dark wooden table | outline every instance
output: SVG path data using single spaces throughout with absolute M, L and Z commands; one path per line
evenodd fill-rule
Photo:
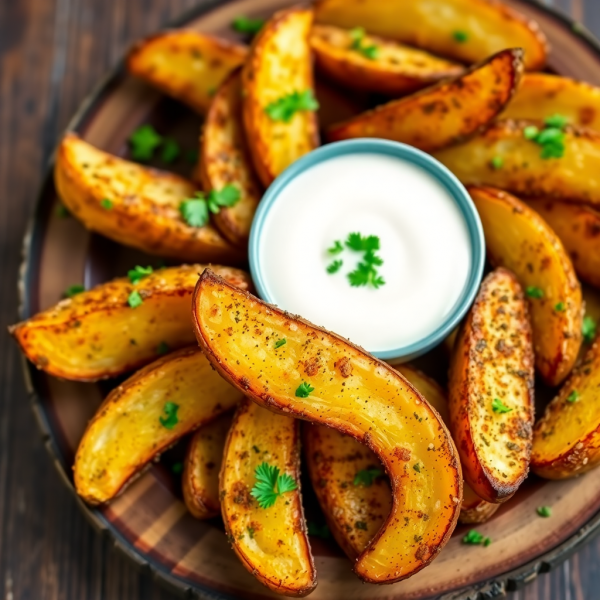
M 132 41 L 154 31 L 195 4 L 193 0 L 0 0 L 0 276 L 0 330 L 17 319 L 17 272 L 21 257 L 21 242 L 46 162 L 57 140 L 77 106 L 109 68 L 116 63 Z M 100 538 L 83 518 L 69 492 L 62 484 L 44 448 L 29 405 L 22 378 L 19 352 L 7 335 L 0 335 L 0 596 L 5 600 L 116 600 L 173 598 L 146 575 L 137 571 L 130 562 L 112 552 L 108 541 Z M 512 600 L 589 600 L 600 598 L 600 538 L 551 573 L 540 578 L 523 591 L 513 594 Z M 546 0 L 545 4 L 559 6 L 600 36 L 600 0 Z

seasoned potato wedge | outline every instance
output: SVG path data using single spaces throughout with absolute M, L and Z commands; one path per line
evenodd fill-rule
M 461 512 L 459 518 L 460 524 L 480 524 L 488 521 L 496 512 L 501 504 L 488 502 L 479 497 L 465 481 L 463 484 L 463 498 L 461 506 Z
M 600 171 L 597 167 L 600 162 L 600 133 L 567 127 L 565 131 L 565 155 L 559 159 L 545 159 L 541 157 L 542 147 L 536 143 L 525 138 L 524 129 L 532 125 L 540 126 L 539 122 L 505 120 L 495 123 L 485 132 L 460 145 L 436 152 L 434 156 L 444 164 L 466 185 L 490 185 L 522 196 L 557 198 L 600 206 Z M 501 169 L 494 166 L 496 160 L 501 160 Z
M 292 8 L 275 14 L 263 27 L 255 38 L 243 69 L 243 88 L 244 92 L 243 113 L 247 140 L 258 176 L 266 187 L 288 166 L 318 145 L 318 128 L 316 114 L 313 110 L 298 110 L 287 120 L 276 120 L 267 113 L 269 107 L 293 93 L 313 92 L 313 81 L 309 35 L 313 19 L 312 10 Z
M 182 487 L 185 504 L 192 515 L 199 519 L 206 519 L 220 514 L 219 483 L 219 476 L 226 439 L 232 422 L 232 414 L 226 413 L 208 425 L 200 427 L 191 438 L 186 453 L 182 478 Z
M 501 118 L 530 120 L 543 119 L 558 114 L 567 118 L 571 125 L 590 128 L 600 132 L 600 88 L 568 78 L 544 73 L 525 74 L 517 91 L 503 113 Z
M 214 217 L 215 222 L 222 234 L 235 244 L 246 246 L 254 214 L 262 195 L 261 186 L 255 174 L 245 139 L 242 113 L 241 72 L 236 70 L 221 86 L 215 96 L 207 115 L 202 134 L 199 173 L 204 189 L 220 189 L 229 184 L 235 185 L 240 192 L 240 198 L 236 204 L 231 207 L 223 207 Z
M 465 480 L 479 497 L 493 503 L 503 502 L 514 494 L 528 474 L 534 414 L 533 384 L 534 380 L 534 363 L 532 337 L 527 305 L 523 292 L 515 276 L 504 268 L 498 268 L 484 279 L 476 299 L 460 330 L 452 355 L 449 376 L 449 397 L 450 425 L 461 459 Z
M 271 412 L 246 399 L 237 410 L 227 439 L 220 478 L 220 487 L 222 514 L 228 536 L 235 551 L 246 568 L 269 589 L 288 596 L 303 596 L 309 594 L 316 585 L 316 573 L 306 531 L 300 489 L 300 473 L 299 422 L 292 418 Z M 257 468 L 266 465 L 279 469 L 279 474 L 288 476 L 296 485 L 296 489 L 279 494 L 272 505 L 264 508 L 260 505 L 260 499 L 253 496 L 251 492 L 257 483 Z M 281 493 L 278 482 L 271 488 Z
M 78 447 L 74 467 L 74 480 L 77 493 L 89 504 L 100 504 L 112 499 L 149 463 L 191 430 L 215 420 L 220 414 L 236 405 L 244 396 L 215 373 L 198 347 L 185 348 L 161 358 L 139 371 L 112 391 L 107 397 L 88 426 Z
M 577 366 L 558 394 L 546 408 L 544 415 L 536 424 L 534 431 L 531 465 L 534 472 L 540 476 L 550 479 L 562 479 L 580 475 L 596 467 L 600 462 L 600 346 L 596 340 L 586 354 L 581 364 Z
M 473 188 L 469 190 L 479 213 L 483 226 L 486 242 L 488 257 L 494 266 L 504 266 L 514 273 L 529 297 L 536 367 L 543 379 L 550 385 L 557 385 L 564 380 L 574 365 L 581 343 L 582 306 L 581 289 L 570 260 L 558 237 L 537 213 L 509 194 L 490 188 Z
M 39 368 L 54 376 L 77 381 L 93 381 L 121 374 L 141 366 L 158 357 L 163 343 L 172 348 L 177 348 L 194 342 L 194 335 L 191 325 L 190 310 L 192 294 L 199 275 L 206 268 L 203 264 L 160 269 L 133 285 L 128 278 L 119 278 L 67 299 L 19 324 L 9 329 L 27 358 Z M 227 267 L 211 267 L 234 285 L 248 289 L 251 279 L 245 272 Z M 127 302 L 132 291 L 137 291 L 143 300 L 142 304 L 133 309 Z
M 127 246 L 133 246 L 149 253 L 192 261 L 208 261 L 241 262 L 243 254 L 224 239 L 211 224 L 199 228 L 189 227 L 181 217 L 179 209 L 182 201 L 193 196 L 197 188 L 193 183 L 177 175 L 148 168 L 101 151 L 79 138 L 75 133 L 65 135 L 57 151 L 54 173 L 55 182 L 58 193 L 67 208 L 88 228 Z M 111 204 L 106 207 L 107 199 Z
M 230 72 L 243 63 L 247 54 L 247 47 L 189 30 L 174 30 L 160 33 L 149 37 L 135 44 L 127 56 L 127 67 L 130 73 L 145 80 L 165 93 L 185 103 L 203 115 L 209 108 L 214 92 Z
M 193 307 L 196 335 L 206 354 L 219 372 L 258 403 L 270 409 L 332 427 L 363 442 L 378 455 L 392 481 L 393 499 L 392 511 L 387 520 L 355 564 L 355 571 L 363 580 L 376 583 L 389 583 L 406 578 L 426 566 L 445 544 L 456 524 L 462 493 L 462 477 L 455 447 L 447 429 L 425 399 L 397 371 L 340 337 L 292 316 L 230 285 L 208 269 L 200 279 L 195 292 Z M 274 341 L 286 338 L 286 344 L 275 350 Z M 409 519 L 411 526 L 406 528 L 405 518 Z
M 364 137 L 384 138 L 408 144 L 425 151 L 431 152 L 461 141 L 476 133 L 496 117 L 510 99 L 520 79 L 522 68 L 522 52 L 519 48 L 501 52 L 463 74 L 407 97 L 389 102 L 339 124 L 333 125 L 327 132 L 330 141 Z
M 350 88 L 390 95 L 400 95 L 416 91 L 429 86 L 444 78 L 458 75 L 465 69 L 462 65 L 436 57 L 424 51 L 374 36 L 365 35 L 361 42 L 363 47 L 376 46 L 377 56 L 370 58 L 353 48 L 354 41 L 351 31 L 332 26 L 316 25 L 312 28 L 310 43 L 316 58 L 317 65 L 326 76 Z
M 535 23 L 497 0 L 384 0 L 318 0 L 315 7 L 316 22 L 346 28 L 363 27 L 370 33 L 397 40 L 466 63 L 476 63 L 505 48 L 520 47 L 525 50 L 525 67 L 529 70 L 539 70 L 544 66 L 548 50 L 546 38 Z

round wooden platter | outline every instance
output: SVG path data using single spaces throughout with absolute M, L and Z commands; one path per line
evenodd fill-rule
M 486 524 L 478 528 L 494 541 L 488 548 L 460 544 L 466 527 L 459 527 L 438 558 L 429 567 L 404 582 L 388 586 L 362 585 L 352 572 L 350 563 L 333 542 L 311 538 L 320 583 L 311 597 L 316 600 L 355 599 L 489 598 L 502 595 L 505 590 L 518 588 L 564 559 L 600 528 L 600 470 L 578 479 L 562 482 L 547 482 L 531 477 L 521 491 Z M 182 455 L 183 443 L 167 453 L 110 505 L 95 510 L 79 502 L 83 511 L 97 528 L 111 536 L 116 546 L 141 565 L 151 569 L 160 582 L 184 594 L 202 598 L 268 598 L 274 596 L 248 574 L 229 547 L 220 520 L 201 522 L 189 516 L 181 499 L 180 482 L 168 467 Z M 124 273 L 135 264 L 159 264 L 158 258 L 145 256 L 87 232 L 76 220 L 57 216 L 58 201 L 49 172 L 25 241 L 25 257 L 19 282 L 22 301 L 22 319 L 56 303 L 67 286 L 84 281 L 87 287 Z M 84 104 L 69 126 L 86 140 L 110 152 L 127 156 L 127 137 L 140 123 L 150 122 L 162 133 L 175 137 L 186 152 L 196 150 L 200 119 L 188 110 L 127 75 L 119 65 Z M 66 484 L 73 490 L 71 468 L 75 450 L 86 423 L 115 381 L 95 385 L 61 381 L 47 376 L 28 365 L 25 370 L 32 394 L 34 411 L 55 463 Z M 581 27 L 536 4 L 516 0 L 509 3 L 536 19 L 553 45 L 550 70 L 600 85 L 600 45 Z M 226 3 L 205 0 L 175 25 L 234 38 L 229 25 L 238 14 L 264 17 L 291 3 L 285 0 L 235 0 Z M 317 90 L 322 105 L 321 120 L 326 123 L 349 116 L 364 100 L 322 83 Z M 320 519 L 309 484 L 303 486 L 308 515 Z M 430 360 L 440 373 L 446 370 L 444 354 L 438 351 Z M 536 516 L 536 506 L 552 506 L 553 517 L 544 520 Z M 182 157 L 173 169 L 188 175 L 193 166 Z

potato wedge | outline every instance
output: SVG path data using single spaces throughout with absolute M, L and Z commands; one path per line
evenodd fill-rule
M 441 56 L 446 56 L 464 63 L 476 63 L 505 48 L 520 47 L 525 50 L 525 67 L 529 70 L 539 70 L 544 66 L 548 50 L 546 38 L 535 23 L 497 0 L 388 0 L 384 2 L 376 0 L 317 0 L 315 8 L 315 22 L 346 28 L 364 27 L 368 32 L 422 48 Z
M 565 132 L 565 153 L 561 159 L 542 159 L 541 146 L 525 138 L 524 129 L 531 125 L 541 126 L 539 122 L 506 120 L 495 123 L 485 132 L 460 145 L 435 152 L 434 156 L 446 166 L 466 185 L 487 185 L 497 187 L 521 196 L 554 198 L 600 206 L 600 172 L 597 167 L 600 162 L 600 134 L 589 130 L 578 130 L 567 126 Z M 493 163 L 501 159 L 502 168 L 496 168 Z
M 66 207 L 88 228 L 127 246 L 132 246 L 149 253 L 192 261 L 219 261 L 239 263 L 243 260 L 243 254 L 224 239 L 212 225 L 196 228 L 188 226 L 180 215 L 179 207 L 182 201 L 193 196 L 197 188 L 193 183 L 175 174 L 148 168 L 101 151 L 81 139 L 73 132 L 65 136 L 57 150 L 54 175 L 57 191 Z M 106 199 L 110 201 L 110 208 L 105 207 Z
M 262 196 L 261 185 L 256 177 L 247 146 L 244 132 L 242 111 L 241 72 L 236 70 L 220 87 L 213 100 L 204 124 L 201 142 L 199 170 L 202 186 L 206 189 L 220 189 L 229 184 L 235 185 L 240 192 L 240 199 L 233 207 L 224 207 L 213 217 L 216 225 L 224 236 L 234 244 L 246 247 L 255 211 Z
M 581 345 L 582 304 L 581 289 L 570 260 L 558 237 L 538 214 L 514 197 L 493 188 L 479 188 L 471 187 L 469 191 L 479 213 L 483 225 L 489 261 L 495 266 L 504 266 L 514 273 L 529 297 L 536 368 L 548 385 L 557 385 L 564 380 L 573 367 Z
M 271 412 L 246 399 L 237 410 L 226 444 L 220 478 L 220 489 L 222 514 L 229 540 L 244 566 L 262 583 L 273 591 L 290 596 L 306 596 L 316 587 L 316 573 L 306 530 L 300 491 L 300 473 L 299 422 L 292 418 Z M 296 489 L 280 494 L 271 506 L 264 508 L 260 506 L 259 500 L 250 494 L 257 483 L 256 469 L 265 464 L 278 469 L 281 475 L 287 475 L 297 485 Z M 271 488 L 279 492 L 279 482 Z
M 496 512 L 501 504 L 488 502 L 479 497 L 465 481 L 463 484 L 463 498 L 461 506 L 461 512 L 459 518 L 460 524 L 479 524 L 487 522 Z
M 183 498 L 188 509 L 193 516 L 199 519 L 206 519 L 220 514 L 219 481 L 219 474 L 221 467 L 226 439 L 232 423 L 232 414 L 226 413 L 208 425 L 200 427 L 191 438 L 186 453 L 182 481 Z
M 161 358 L 139 371 L 112 391 L 106 398 L 89 424 L 78 447 L 74 467 L 74 481 L 77 492 L 87 503 L 95 505 L 111 501 L 146 466 L 185 434 L 218 418 L 223 412 L 232 409 L 244 396 L 215 373 L 210 364 L 197 347 L 185 348 Z
M 310 40 L 318 68 L 328 77 L 351 89 L 380 93 L 388 95 L 403 95 L 429 86 L 445 78 L 459 75 L 465 68 L 460 64 L 442 59 L 425 52 L 393 41 L 366 35 L 362 40 L 363 47 L 377 46 L 377 56 L 372 59 L 353 49 L 353 38 L 350 30 L 324 25 L 316 25 L 312 28 Z
M 363 580 L 376 583 L 389 583 L 406 578 L 426 566 L 446 543 L 456 524 L 462 492 L 462 478 L 456 450 L 447 429 L 425 399 L 395 370 L 340 337 L 292 316 L 230 285 L 209 270 L 202 275 L 195 292 L 193 310 L 196 334 L 201 346 L 217 370 L 256 402 L 270 409 L 332 427 L 367 444 L 384 464 L 392 482 L 393 506 L 390 516 L 357 561 L 354 570 Z M 274 340 L 285 337 L 288 343 L 275 350 Z M 411 522 L 410 528 L 405 526 L 405 516 Z
M 575 369 L 558 394 L 546 408 L 544 415 L 535 425 L 531 463 L 532 469 L 537 475 L 549 479 L 563 479 L 580 475 L 598 466 L 600 461 L 600 345 L 596 340 L 586 353 L 583 361 Z
M 136 43 L 129 52 L 126 63 L 128 71 L 172 97 L 185 103 L 200 114 L 204 114 L 209 108 L 215 91 L 229 73 L 244 62 L 247 55 L 247 47 L 218 38 L 213 37 L 190 30 L 174 30 L 160 33 L 149 37 Z
M 77 381 L 94 381 L 122 374 L 148 363 L 158 357 L 163 343 L 174 349 L 194 342 L 194 334 L 191 325 L 190 310 L 192 294 L 199 275 L 206 268 L 203 264 L 160 269 L 133 285 L 128 278 L 119 278 L 60 302 L 56 305 L 10 328 L 10 333 L 14 336 L 25 356 L 39 368 L 54 376 Z M 226 267 L 212 267 L 233 284 L 246 289 L 250 286 L 250 276 L 241 270 Z M 138 291 L 144 302 L 135 308 L 129 307 L 128 298 L 133 291 Z
M 243 114 L 248 143 L 255 168 L 265 188 L 288 166 L 318 145 L 318 127 L 316 113 L 311 110 L 298 110 L 287 120 L 274 120 L 267 112 L 268 107 L 294 93 L 313 92 L 313 80 L 309 36 L 313 18 L 311 9 L 292 8 L 277 13 L 266 23 L 254 39 L 248 58 L 244 64 L 242 86 L 244 91 Z
M 569 123 L 574 126 L 585 127 L 600 131 L 600 88 L 565 77 L 543 73 L 529 73 L 524 75 L 517 91 L 501 116 L 505 119 L 528 120 L 544 119 L 557 114 L 567 117 Z
M 450 427 L 460 455 L 465 480 L 479 497 L 491 503 L 500 503 L 510 498 L 528 475 L 534 415 L 534 362 L 532 336 L 525 296 L 515 276 L 505 268 L 498 268 L 485 278 L 474 303 L 460 330 L 452 355 L 449 376 L 449 397 Z
M 374 137 L 392 140 L 408 144 L 429 152 L 454 144 L 475 134 L 497 116 L 512 96 L 518 84 L 522 70 L 522 52 L 519 48 L 501 52 L 463 74 L 407 97 L 389 102 L 339 124 L 333 125 L 328 131 L 328 140 L 333 141 L 364 137 Z

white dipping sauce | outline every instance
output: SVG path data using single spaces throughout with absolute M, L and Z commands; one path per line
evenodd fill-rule
M 301 173 L 286 186 L 266 214 L 259 241 L 258 258 L 268 299 L 279 307 L 348 338 L 371 352 L 385 352 L 407 346 L 434 332 L 451 312 L 464 290 L 471 267 L 471 245 L 466 219 L 450 194 L 434 177 L 415 165 L 384 154 L 359 153 L 339 156 L 322 162 Z M 327 254 L 336 239 L 343 243 L 351 232 L 380 237 L 379 254 L 385 263 L 377 269 L 387 283 L 379 288 L 350 286 L 347 276 L 362 258 L 362 254 L 346 249 L 338 257 Z M 327 274 L 326 267 L 337 258 L 343 259 L 343 267 L 335 274 Z

